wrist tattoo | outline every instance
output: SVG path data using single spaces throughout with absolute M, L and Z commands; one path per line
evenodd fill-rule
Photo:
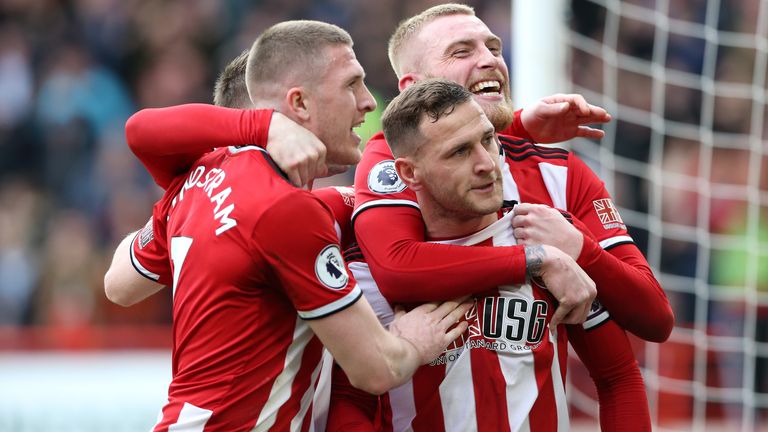
M 530 277 L 540 277 L 542 274 L 542 269 L 546 253 L 542 245 L 533 245 L 531 246 L 525 246 L 526 271 Z

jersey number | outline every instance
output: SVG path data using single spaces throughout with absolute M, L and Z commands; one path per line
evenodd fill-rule
M 171 244 L 170 253 L 173 266 L 173 295 L 175 298 L 175 292 L 177 287 L 181 269 L 186 258 L 193 241 L 193 239 L 189 237 L 171 237 Z

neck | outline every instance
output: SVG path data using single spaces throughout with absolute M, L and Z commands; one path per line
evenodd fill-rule
M 421 211 L 425 222 L 427 237 L 430 239 L 450 239 L 462 237 L 475 233 L 485 228 L 498 220 L 498 216 L 496 212 L 491 213 L 479 216 L 472 216 L 462 215 L 442 209 L 436 209 L 429 206 L 422 206 Z

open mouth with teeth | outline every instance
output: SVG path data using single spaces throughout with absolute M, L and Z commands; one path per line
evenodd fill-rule
M 489 80 L 487 81 L 482 81 L 475 84 L 470 87 L 469 91 L 475 94 L 482 95 L 499 95 L 501 92 L 501 82 L 494 80 Z

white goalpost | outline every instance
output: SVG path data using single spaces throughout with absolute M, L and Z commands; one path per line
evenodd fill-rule
M 513 2 L 513 97 L 517 106 L 524 106 L 542 96 L 558 92 L 575 92 L 608 109 L 615 119 L 605 127 L 606 137 L 599 142 L 578 139 L 564 144 L 578 153 L 600 175 L 615 198 L 626 224 L 667 292 L 676 315 L 676 326 L 669 341 L 663 344 L 638 343 L 636 352 L 646 383 L 654 428 L 660 430 L 768 430 L 768 156 L 768 137 L 766 77 L 768 73 L 768 2 L 761 0 L 548 0 L 537 2 L 519 0 Z M 591 391 L 571 384 L 568 395 L 574 409 L 593 417 L 598 407 Z

